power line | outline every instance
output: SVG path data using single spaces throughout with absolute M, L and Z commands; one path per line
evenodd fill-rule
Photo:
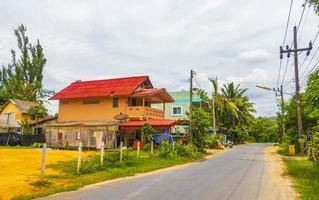
M 315 45 L 317 39 L 319 34 L 319 30 L 318 30 L 313 40 L 313 45 Z M 304 64 L 308 57 L 309 56 L 306 56 L 303 61 L 300 67 L 299 68 L 299 72 L 300 70 Z M 317 53 L 318 49 L 316 50 L 314 55 Z M 313 55 L 312 59 L 314 57 Z M 308 67 L 310 65 L 306 66 Z M 307 67 L 306 69 L 307 71 Z M 318 47 L 319 49 L 319 46 Z M 301 77 L 302 79 L 302 76 Z
M 286 75 L 289 63 L 290 57 L 288 57 L 286 63 L 284 74 L 281 84 L 282 85 L 283 85 Z
M 284 38 L 283 43 L 283 47 L 285 44 L 287 35 L 289 23 L 290 21 L 291 14 L 293 2 L 293 0 L 291 0 L 289 11 L 288 17 L 285 30 Z
M 307 1 L 303 4 L 302 3 L 303 8 L 302 13 L 300 17 L 296 32 L 297 32 L 297 35 L 299 30 L 299 29 L 302 22 L 302 21 L 304 14 L 306 6 L 309 0 L 305 0 Z M 289 53 L 288 55 L 288 59 L 286 64 L 284 76 L 282 80 L 282 84 L 284 82 L 288 66 L 289 58 Z M 293 40 L 290 46 L 287 46 L 287 49 L 291 48 L 293 44 Z M 284 47 L 284 44 L 283 45 Z M 277 85 L 278 87 L 278 84 Z
M 301 76 L 300 78 L 301 80 L 303 78 L 303 76 L 306 80 L 307 76 L 304 77 L 304 75 L 305 75 L 306 72 L 311 65 L 312 62 L 319 50 L 319 46 L 318 46 L 315 52 L 312 57 L 308 63 L 307 67 L 306 67 Z
M 319 69 L 319 56 L 318 58 L 312 69 L 308 72 L 306 77 L 308 77 L 310 75 L 314 72 Z M 303 82 L 307 80 L 307 78 L 305 78 L 303 81 Z
M 308 6 L 308 8 L 306 16 L 302 27 L 301 30 L 298 40 L 298 42 L 299 44 L 302 36 L 302 34 L 304 29 L 309 15 L 310 11 L 310 6 Z M 306 5 L 303 6 L 306 7 Z
M 275 84 L 276 82 L 275 80 L 271 81 L 264 81 L 248 80 L 243 80 L 243 81 L 232 79 L 218 78 L 218 81 L 229 82 L 241 83 L 248 84 Z M 199 76 L 207 78 L 209 78 L 212 76 L 207 76 L 207 75 L 196 72 L 196 75 Z
M 307 1 L 303 4 L 303 10 L 299 21 L 297 29 L 297 34 L 298 32 L 300 27 L 304 14 L 306 6 L 309 0 L 305 0 Z
M 288 28 L 290 21 L 292 8 L 293 2 L 293 0 L 291 0 L 290 5 L 288 16 L 286 25 L 285 30 L 284 38 L 283 41 L 283 45 L 281 46 L 285 46 L 285 44 L 287 36 Z M 277 88 L 279 81 L 281 73 L 282 63 L 282 61 L 280 61 L 279 71 L 278 73 L 278 77 L 276 85 Z

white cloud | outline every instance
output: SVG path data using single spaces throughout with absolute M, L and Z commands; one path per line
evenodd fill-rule
M 270 54 L 266 51 L 262 49 L 258 49 L 256 50 L 252 50 L 243 52 L 239 54 L 239 59 L 246 62 L 257 63 L 265 62 L 266 61 L 270 58 Z

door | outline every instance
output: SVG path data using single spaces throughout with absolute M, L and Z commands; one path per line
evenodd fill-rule
M 96 131 L 94 132 L 96 143 L 95 141 L 96 147 L 96 149 L 100 149 L 101 148 L 101 144 L 103 136 L 103 132 L 101 131 Z

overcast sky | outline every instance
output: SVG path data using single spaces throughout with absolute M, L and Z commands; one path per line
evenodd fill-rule
M 1 0 L 0 7 L 0 64 L 7 64 L 10 60 L 10 48 L 17 48 L 15 39 L 12 30 L 22 23 L 28 27 L 27 32 L 33 42 L 38 38 L 43 46 L 47 62 L 45 67 L 44 82 L 46 88 L 58 91 L 75 80 L 86 80 L 139 75 L 149 75 L 155 87 L 165 87 L 170 91 L 174 91 L 188 88 L 189 69 L 193 69 L 198 73 L 196 86 L 209 89 L 209 84 L 205 76 L 213 77 L 217 76 L 221 84 L 231 80 L 241 81 L 243 87 L 249 88 L 248 95 L 255 104 L 257 111 L 256 116 L 273 116 L 277 110 L 276 99 L 273 93 L 255 88 L 256 82 L 271 87 L 275 87 L 279 64 L 279 47 L 282 43 L 289 7 L 290 0 L 190 0 L 186 1 L 176 0 L 133 0 L 125 1 L 119 0 L 109 1 L 65 0 L 61 1 L 47 0 L 27 0 Z M 301 37 L 299 46 L 305 46 L 315 35 L 318 28 L 318 18 L 311 8 L 307 18 L 307 8 L 305 14 L 306 22 L 299 33 Z M 302 10 L 301 5 L 304 0 L 295 0 L 287 40 L 290 45 L 292 36 L 292 26 L 298 22 Z M 286 81 L 291 80 L 293 67 L 289 65 Z M 56 112 L 56 102 L 50 106 L 51 112 Z M 293 83 L 286 87 L 288 92 L 293 91 Z

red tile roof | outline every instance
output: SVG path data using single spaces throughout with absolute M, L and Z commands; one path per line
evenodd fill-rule
M 138 86 L 147 81 L 147 83 L 152 89 L 152 86 L 148 76 L 139 76 L 135 77 L 118 78 L 102 80 L 84 81 L 75 82 L 71 84 L 50 98 L 50 100 L 74 99 L 78 98 L 97 97 L 101 97 L 111 95 L 118 96 L 122 96 L 131 95 L 135 91 Z

